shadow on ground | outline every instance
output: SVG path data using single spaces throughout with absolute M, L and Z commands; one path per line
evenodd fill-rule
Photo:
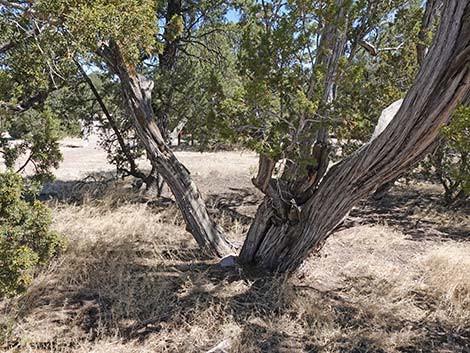
M 381 200 L 375 200 L 371 198 L 361 201 L 350 213 L 350 214 L 340 228 L 349 228 L 359 225 L 386 224 L 397 229 L 415 240 L 434 239 L 464 241 L 470 241 L 470 202 L 456 206 L 448 206 L 440 193 L 432 192 L 416 185 L 400 186 L 393 187 Z
M 118 179 L 114 173 L 95 173 L 81 180 L 66 181 L 58 180 L 46 184 L 40 194 L 39 199 L 43 201 L 77 205 L 81 205 L 85 203 L 99 203 L 106 202 L 107 206 L 113 208 L 123 204 L 146 204 L 157 212 L 172 206 L 176 208 L 176 203 L 168 191 L 159 198 L 149 197 L 144 190 L 135 188 L 129 179 Z M 206 204 L 211 215 L 218 219 L 227 217 L 231 223 L 236 222 L 246 227 L 251 223 L 253 216 L 260 201 L 260 196 L 255 188 L 228 188 L 225 193 L 207 195 Z
M 406 337 L 395 341 L 394 352 L 470 352 L 470 329 L 430 319 L 412 321 L 402 319 L 392 310 L 368 307 L 366 298 L 381 294 L 371 287 L 365 291 L 366 283 L 374 283 L 374 278 L 350 278 L 345 287 L 332 291 L 327 291 L 308 285 L 301 285 L 294 279 L 289 280 L 283 276 L 273 276 L 247 269 L 238 268 L 227 270 L 212 262 L 197 249 L 162 249 L 143 247 L 137 242 L 124 240 L 118 243 L 100 242 L 80 251 L 85 257 L 76 257 L 60 269 L 54 277 L 35 286 L 20 300 L 18 316 L 34 323 L 36 329 L 55 331 L 51 327 L 67 327 L 67 331 L 46 341 L 33 343 L 37 348 L 53 344 L 56 349 L 71 347 L 77 342 L 77 336 L 69 338 L 69 332 L 79 332 L 79 339 L 93 340 L 118 336 L 126 342 L 138 341 L 142 344 L 152 340 L 167 351 L 204 352 L 226 338 L 222 328 L 229 324 L 238 328 L 232 348 L 234 352 L 388 352 L 391 348 L 385 337 Z M 197 346 L 197 332 L 208 332 L 213 341 Z M 435 309 L 431 300 L 425 299 L 430 315 Z M 14 347 L 20 341 L 11 341 L 9 347 Z M 364 297 L 351 296 L 360 291 Z M 196 333 L 190 333 L 196 327 Z

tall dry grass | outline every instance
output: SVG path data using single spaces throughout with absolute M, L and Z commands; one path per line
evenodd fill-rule
M 384 226 L 362 226 L 343 231 L 332 237 L 319 256 L 312 257 L 295 277 L 271 276 L 251 270 L 239 268 L 228 270 L 220 268 L 216 261 L 205 256 L 185 230 L 176 206 L 143 203 L 139 195 L 120 184 L 115 184 L 106 191 L 82 196 L 66 202 L 50 202 L 54 215 L 54 228 L 69 239 L 69 249 L 47 269 L 43 269 L 25 295 L 1 303 L 0 310 L 3 350 L 10 352 L 137 352 L 205 352 L 225 341 L 229 343 L 231 352 L 470 352 L 470 312 L 469 304 L 470 282 L 470 242 L 413 241 L 401 233 Z M 223 213 L 213 210 L 233 239 L 240 240 L 247 226 Z

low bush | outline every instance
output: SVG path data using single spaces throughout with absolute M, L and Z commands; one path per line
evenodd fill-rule
M 19 174 L 9 171 L 0 174 L 0 297 L 13 295 L 23 292 L 32 280 L 35 269 L 46 264 L 64 245 L 62 238 L 50 229 L 51 221 L 51 215 L 49 209 L 42 203 L 35 198 L 38 188 L 27 184 Z

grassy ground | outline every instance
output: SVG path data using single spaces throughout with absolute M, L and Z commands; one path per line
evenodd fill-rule
M 65 191 L 49 202 L 54 214 L 54 228 L 68 238 L 68 250 L 40 272 L 27 294 L 0 302 L 0 348 L 8 352 L 206 352 L 216 346 L 230 346 L 226 352 L 470 352 L 470 235 L 470 212 L 465 209 L 448 209 L 441 204 L 434 187 L 425 185 L 397 186 L 382 202 L 365 201 L 352 212 L 344 227 L 332 236 L 319 254 L 310 258 L 298 273 L 291 277 L 265 275 L 244 269 L 222 269 L 215 260 L 205 257 L 185 229 L 179 214 L 172 202 L 149 203 L 123 181 L 75 183 L 69 179 L 60 184 Z M 260 197 L 248 184 L 254 157 L 238 154 L 240 165 L 229 164 L 234 155 L 225 152 L 204 155 L 186 152 L 184 156 L 210 205 L 212 213 L 235 241 L 241 241 Z

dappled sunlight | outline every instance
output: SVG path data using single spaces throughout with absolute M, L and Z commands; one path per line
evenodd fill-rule
M 436 347 L 447 349 L 461 346 L 470 333 L 464 328 L 469 319 L 467 255 L 470 249 L 466 243 L 451 246 L 431 241 L 415 242 L 402 233 L 383 226 L 364 226 L 351 228 L 334 234 L 319 255 L 308 260 L 297 275 L 291 278 L 284 276 L 269 276 L 247 268 L 224 269 L 198 249 L 195 243 L 180 222 L 169 216 L 171 209 L 158 209 L 146 204 L 123 203 L 113 206 L 106 201 L 92 201 L 79 204 L 54 203 L 54 228 L 69 238 L 69 249 L 38 276 L 26 294 L 11 301 L 8 306 L 9 316 L 22 318 L 12 328 L 9 347 L 20 346 L 26 352 L 46 347 L 55 352 L 156 352 L 202 352 L 228 339 L 234 352 L 295 352 L 314 351 L 333 352 L 410 350 L 424 340 Z M 226 218 L 227 226 L 238 227 L 236 218 Z

